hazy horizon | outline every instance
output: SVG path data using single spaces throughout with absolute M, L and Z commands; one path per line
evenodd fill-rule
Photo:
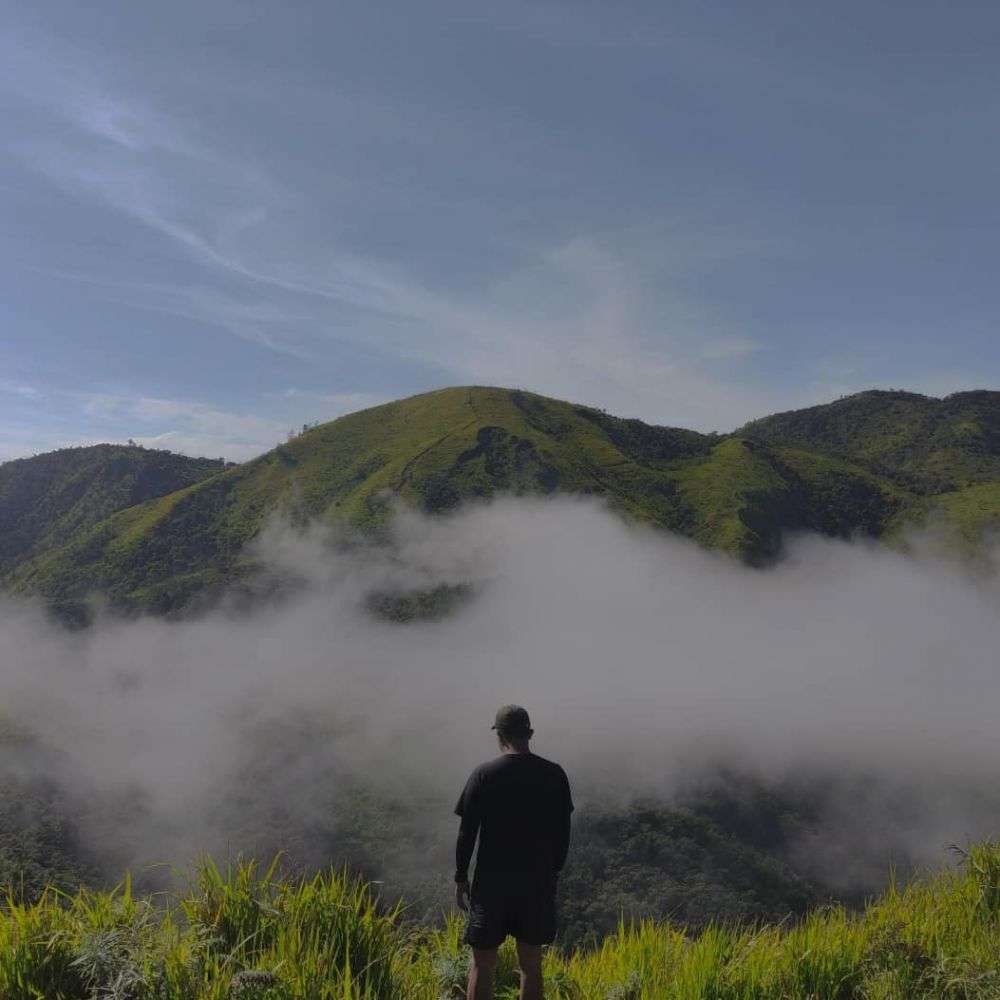
M 990 388 L 973 386 L 937 396 L 931 394 L 914 392 L 905 388 L 890 388 L 878 386 L 872 386 L 847 395 L 825 400 L 804 404 L 804 408 L 835 402 L 853 395 L 862 395 L 869 392 L 899 392 L 941 401 L 956 395 L 967 393 L 999 391 Z M 192 457 L 213 459 L 226 456 L 212 455 L 195 451 L 170 448 L 168 443 L 132 439 L 135 443 L 147 448 L 171 451 Z M 71 442 L 64 444 L 56 443 L 49 451 L 69 448 L 102 445 L 126 445 L 129 439 L 96 439 L 91 440 Z M 400 400 L 456 388 L 486 388 L 515 390 L 520 387 L 481 384 L 477 386 L 446 385 L 433 388 L 399 398 Z M 351 413 L 380 406 L 397 400 L 387 400 L 380 403 L 375 403 L 326 419 L 320 418 L 307 422 L 310 427 L 332 422 Z M 279 445 L 282 440 L 276 440 L 273 444 L 266 447 L 261 452 L 248 455 L 234 464 L 241 464 L 254 458 Z M 32 452 L 22 455 L 13 455 L 8 458 L 0 457 L 0 464 L 22 458 L 29 458 L 45 452 Z M 786 411 L 771 411 L 749 417 L 747 422 L 763 417 Z M 597 406 L 582 400 L 564 400 L 578 405 L 589 406 Z M 736 433 L 741 427 L 737 426 L 721 431 L 722 434 Z M 288 427 L 288 432 L 297 434 L 302 426 Z M 612 416 L 624 416 L 613 412 Z M 235 460 L 225 459 L 231 463 Z

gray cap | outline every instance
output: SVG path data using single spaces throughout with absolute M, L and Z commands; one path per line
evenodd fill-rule
M 523 707 L 517 705 L 509 704 L 501 707 L 496 714 L 495 724 L 491 727 L 502 735 L 530 735 L 532 731 L 529 715 Z

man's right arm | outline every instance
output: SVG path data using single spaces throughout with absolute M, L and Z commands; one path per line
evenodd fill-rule
M 568 778 L 560 768 L 561 776 L 560 805 L 555 822 L 553 852 L 554 867 L 556 874 L 561 872 L 567 859 L 570 842 L 571 828 L 571 815 L 574 808 Z
M 456 861 L 455 882 L 464 883 L 468 881 L 468 873 L 478 834 L 479 827 L 478 820 L 474 825 L 463 818 L 459 830 L 456 846 Z
M 461 884 L 468 883 L 468 873 L 481 823 L 480 800 L 480 783 L 478 771 L 472 773 L 456 805 L 455 812 L 460 818 L 460 824 L 456 847 L 456 861 L 455 882 Z

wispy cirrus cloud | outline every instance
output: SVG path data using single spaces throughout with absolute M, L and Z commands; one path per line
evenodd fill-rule
M 234 411 L 200 401 L 118 393 L 97 393 L 81 395 L 78 400 L 84 418 L 105 426 L 112 425 L 127 429 L 122 438 L 130 437 L 143 445 L 199 456 L 222 456 L 229 460 L 244 461 L 257 456 L 281 443 L 289 434 L 299 431 L 304 423 L 326 422 L 344 414 L 386 402 L 386 397 L 364 393 L 319 393 L 292 387 L 277 395 L 279 405 L 270 407 L 268 416 L 242 411 Z
M 36 400 L 40 398 L 42 394 L 40 389 L 33 385 L 28 384 L 7 379 L 0 379 L 0 393 L 4 393 L 28 400 Z
M 85 395 L 81 399 L 81 409 L 85 416 L 106 425 L 112 424 L 129 429 L 125 435 L 149 447 L 158 447 L 194 455 L 216 456 L 221 455 L 231 460 L 242 461 L 256 456 L 278 444 L 291 428 L 284 422 L 247 413 L 234 412 L 197 401 L 105 393 Z
M 17 145 L 23 161 L 71 196 L 104 206 L 155 233 L 204 274 L 200 281 L 123 280 L 115 274 L 87 273 L 85 280 L 106 287 L 108 296 L 141 307 L 213 324 L 236 336 L 303 361 L 322 355 L 333 341 L 379 352 L 400 362 L 439 371 L 438 381 L 509 384 L 585 401 L 651 420 L 726 430 L 766 407 L 764 392 L 719 375 L 712 363 L 746 356 L 760 345 L 722 325 L 704 306 L 658 284 L 655 328 L 647 316 L 651 289 L 609 239 L 582 236 L 557 245 L 523 249 L 519 265 L 471 294 L 426 284 L 393 262 L 354 252 L 333 230 L 319 238 L 307 223 L 310 205 L 254 161 L 233 156 L 139 98 L 122 96 L 55 50 L 32 57 L 20 89 L 69 127 Z M 699 254 L 709 253 L 702 238 Z
M 326 415 L 325 419 L 333 419 L 338 416 L 368 408 L 390 401 L 390 397 L 383 394 L 358 392 L 318 392 L 290 386 L 279 394 L 283 399 L 306 404 L 322 411 Z
M 26 425 L 20 425 L 0 429 L 0 463 L 28 457 L 61 448 L 83 447 L 103 443 L 107 439 L 98 435 L 94 435 L 67 433 L 54 437 L 44 429 Z
M 50 268 L 31 268 L 62 280 L 99 288 L 109 300 L 138 308 L 189 319 L 220 328 L 238 338 L 264 347 L 274 352 L 303 360 L 310 359 L 310 352 L 296 343 L 296 335 L 316 321 L 316 310 L 309 311 L 306 302 L 282 303 L 250 293 L 240 295 L 230 289 L 214 286 L 209 283 L 173 284 L 162 282 L 125 280 L 99 274 Z M 284 331 L 284 339 L 275 331 Z
M 711 361 L 736 359 L 748 356 L 764 349 L 760 341 L 747 337 L 732 336 L 715 339 L 708 339 L 701 345 L 700 354 L 703 359 Z
M 147 447 L 160 448 L 193 456 L 222 457 L 231 461 L 247 461 L 271 449 L 307 424 L 316 424 L 388 401 L 386 395 L 357 392 L 319 392 L 290 386 L 281 392 L 264 394 L 264 413 L 230 409 L 195 399 L 169 398 L 123 392 L 81 392 L 69 390 L 54 390 L 43 397 L 40 393 L 20 394 L 35 411 L 38 419 L 0 429 L 0 463 L 60 448 L 133 440 Z M 57 408 L 62 418 L 54 422 L 45 419 L 50 409 Z M 0 382 L 0 392 L 5 391 L 5 383 Z

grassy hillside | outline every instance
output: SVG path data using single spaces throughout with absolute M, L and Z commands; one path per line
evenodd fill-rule
M 887 534 L 895 541 L 904 540 L 908 530 L 914 526 L 923 526 L 931 529 L 933 541 L 946 551 L 959 552 L 971 561 L 991 565 L 992 545 L 1000 531 L 1000 483 L 988 482 L 951 491 L 917 498 L 913 503 L 901 509 L 897 517 L 887 525 Z
M 99 590 L 121 606 L 171 611 L 240 573 L 240 552 L 273 514 L 343 523 L 361 531 L 378 533 L 385 527 L 394 496 L 433 514 L 451 510 L 463 501 L 505 493 L 593 495 L 603 497 L 624 515 L 680 533 L 756 563 L 776 555 L 784 530 L 805 528 L 843 536 L 855 531 L 878 534 L 910 495 L 887 478 L 846 459 L 813 453 L 794 446 L 771 446 L 740 436 L 721 437 L 616 418 L 593 409 L 514 390 L 472 387 L 428 393 L 350 415 L 316 427 L 255 460 L 136 507 L 129 508 L 77 533 L 63 546 L 24 563 L 8 575 L 7 585 L 19 593 L 37 592 L 54 602 L 71 602 Z
M 50 893 L 32 905 L 9 904 L 0 914 L 0 994 L 8 1000 L 87 1000 L 96 996 L 183 1000 L 436 1000 L 461 997 L 468 959 L 460 943 L 461 921 L 452 917 L 438 930 L 406 926 L 401 911 L 381 909 L 368 887 L 338 873 L 290 879 L 245 863 L 224 872 L 206 864 L 183 896 L 164 907 L 133 896 L 127 883 L 114 893 L 85 893 L 66 899 Z M 554 1000 L 995 1000 L 1000 993 L 1000 849 L 987 845 L 972 849 L 963 868 L 886 894 L 856 916 L 836 907 L 815 912 L 799 923 L 776 926 L 714 926 L 690 936 L 682 927 L 661 923 L 625 924 L 595 949 L 570 954 L 550 949 L 545 958 L 546 995 Z M 510 941 L 501 950 L 498 979 L 500 1000 L 514 997 L 517 979 Z
M 51 547 L 58 546 L 121 510 L 189 486 L 223 470 L 223 460 L 197 459 L 135 446 L 101 445 L 72 448 L 0 464 L 0 572 Z
M 515 390 L 466 386 L 429 393 L 352 414 L 309 431 L 251 462 L 229 469 L 164 453 L 108 446 L 62 452 L 0 467 L 0 522 L 5 528 L 0 556 L 4 587 L 17 593 L 39 595 L 67 609 L 98 592 L 120 607 L 174 613 L 244 574 L 243 549 L 272 515 L 339 523 L 372 535 L 384 531 L 395 498 L 431 513 L 447 512 L 465 501 L 506 494 L 601 496 L 624 515 L 684 535 L 758 565 L 775 558 L 787 531 L 810 530 L 834 536 L 899 534 L 916 522 L 949 524 L 967 549 L 975 549 L 983 533 L 1000 527 L 1000 393 L 967 391 L 940 400 L 903 392 L 869 391 L 828 404 L 756 420 L 732 436 L 707 435 L 617 418 L 598 410 Z

